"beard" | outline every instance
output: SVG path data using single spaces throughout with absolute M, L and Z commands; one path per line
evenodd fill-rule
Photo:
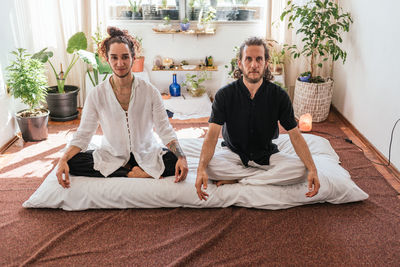
M 119 78 L 124 78 L 128 76 L 131 72 L 130 70 L 128 71 L 127 72 L 127 73 L 123 75 L 119 75 L 114 72 L 112 73 Z
M 259 73 L 258 72 L 259 76 L 255 78 L 251 78 L 249 77 L 249 73 L 246 73 L 242 71 L 243 75 L 244 78 L 247 82 L 252 83 L 254 84 L 259 82 L 262 78 L 263 80 L 263 73 Z
M 127 77 L 130 73 L 131 75 L 131 71 L 133 64 L 133 60 L 128 70 L 125 74 L 121 75 L 115 74 L 117 73 L 113 70 L 115 69 L 112 69 L 114 75 L 118 77 L 119 78 L 123 78 Z

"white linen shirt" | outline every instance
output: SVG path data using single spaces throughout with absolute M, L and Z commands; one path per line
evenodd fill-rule
M 99 124 L 103 132 L 101 146 L 93 152 L 94 164 L 94 169 L 97 170 L 106 177 L 128 162 L 130 157 L 130 152 L 132 152 L 137 162 L 142 169 L 151 176 L 159 179 L 165 168 L 162 158 L 163 154 L 162 145 L 157 141 L 153 134 L 153 127 L 163 143 L 165 145 L 173 140 L 177 140 L 176 134 L 169 122 L 160 93 L 153 85 L 139 78 L 135 77 L 132 89 L 133 90 L 127 113 L 123 110 L 114 93 L 111 85 L 109 79 L 96 86 L 88 95 L 86 99 L 82 114 L 81 123 L 70 144 L 79 147 L 82 151 L 86 150 Z

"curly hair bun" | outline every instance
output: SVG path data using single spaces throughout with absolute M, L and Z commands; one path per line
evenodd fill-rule
M 107 31 L 110 36 L 110 37 L 123 36 L 125 35 L 124 31 L 123 31 L 116 27 L 109 26 L 107 29 Z

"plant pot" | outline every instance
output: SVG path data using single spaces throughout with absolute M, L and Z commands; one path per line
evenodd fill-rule
M 17 114 L 16 117 L 23 139 L 25 142 L 34 141 L 39 141 L 47 139 L 48 135 L 48 129 L 47 125 L 48 123 L 49 111 L 45 109 L 41 110 L 45 112 L 45 114 L 37 116 L 31 117 L 22 117 Z M 21 110 L 23 111 L 17 112 L 19 113 L 24 111 L 26 110 Z
M 323 83 L 312 83 L 304 82 L 296 80 L 294 95 L 293 106 L 295 116 L 298 120 L 301 115 L 308 113 L 312 115 L 313 122 L 320 122 L 325 120 L 328 116 L 332 98 L 333 90 L 333 80 L 329 80 Z
M 283 64 L 270 64 L 269 67 L 270 65 L 270 70 L 273 75 L 282 75 L 283 69 Z
M 132 11 L 121 11 L 121 17 L 129 19 L 131 19 L 132 15 Z
M 143 72 L 144 66 L 144 59 L 146 58 L 142 57 L 140 57 L 135 59 L 133 64 L 132 67 L 132 71 L 135 72 Z
M 142 20 L 143 18 L 142 13 L 140 12 L 132 12 L 132 20 Z
M 302 82 L 309 82 L 311 75 L 310 74 L 306 76 L 300 76 L 298 79 Z
M 188 23 L 180 23 L 181 32 L 182 31 L 187 31 L 189 29 L 190 25 L 189 21 Z
M 252 20 L 254 16 L 255 12 L 255 10 L 243 9 L 239 9 L 238 12 L 237 16 L 237 20 L 242 21 Z
M 64 86 L 65 93 L 58 93 L 58 88 L 55 86 L 49 87 L 48 94 L 46 98 L 47 104 L 50 111 L 50 119 L 54 121 L 67 121 L 75 119 L 78 117 L 77 104 L 77 97 L 79 90 L 78 86 L 66 85 Z
M 195 97 L 199 97 L 203 95 L 206 91 L 204 87 L 202 86 L 201 86 L 196 89 L 192 88 L 188 88 L 187 90 L 191 96 Z

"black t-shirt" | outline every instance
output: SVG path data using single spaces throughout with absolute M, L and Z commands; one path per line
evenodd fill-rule
M 247 166 L 250 159 L 261 165 L 269 165 L 269 159 L 272 154 L 279 152 L 276 145 L 272 143 L 272 139 L 278 138 L 279 132 L 278 121 L 288 131 L 297 126 L 291 102 L 286 92 L 278 86 L 264 79 L 262 84 L 255 95 L 253 99 L 251 99 L 249 90 L 245 87 L 242 78 L 222 88 L 216 93 L 209 122 L 223 125 L 222 132 L 224 140 L 223 145 L 228 146 L 231 150 L 239 155 L 244 165 Z

